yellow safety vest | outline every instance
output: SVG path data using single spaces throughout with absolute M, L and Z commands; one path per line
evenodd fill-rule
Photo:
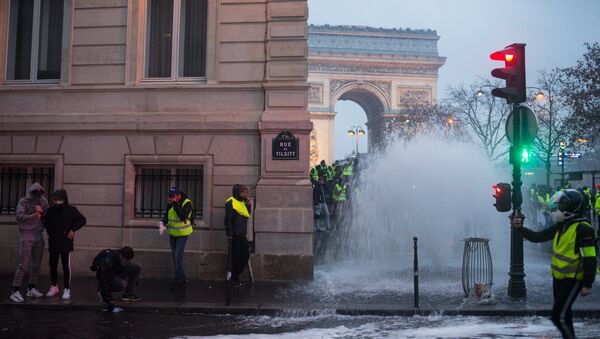
M 167 227 L 169 235 L 176 237 L 185 236 L 189 236 L 193 232 L 193 228 L 191 222 L 191 215 L 193 212 L 191 210 L 185 221 L 181 221 L 174 208 L 170 208 L 167 213 L 168 220 Z M 191 200 L 186 198 L 182 204 L 182 209 L 187 203 L 191 204 Z
M 342 185 L 338 183 L 338 184 L 335 185 L 333 194 L 332 195 L 334 201 L 339 202 L 345 201 L 347 200 L 346 191 L 346 185 Z
M 232 204 L 232 208 L 240 215 L 248 219 L 250 218 L 250 213 L 247 208 L 247 206 L 244 202 L 240 201 L 233 197 L 231 197 L 226 200 L 226 203 L 230 202 L 231 200 Z
M 586 227 L 592 227 L 588 222 L 576 222 L 569 226 L 559 239 L 559 232 L 556 232 L 553 243 L 553 250 L 554 252 L 551 263 L 552 276 L 557 279 L 574 278 L 578 280 L 582 280 L 583 276 L 582 257 L 596 257 L 595 245 L 581 248 L 578 254 L 575 250 L 577 231 L 578 226 L 582 223 Z
M 344 166 L 342 175 L 345 176 L 352 176 L 353 174 L 353 166 L 351 164 L 347 164 L 349 165 Z

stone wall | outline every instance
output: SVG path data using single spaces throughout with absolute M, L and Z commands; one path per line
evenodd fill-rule
M 227 243 L 223 228 L 224 204 L 234 183 L 249 185 L 255 201 L 254 230 L 256 252 L 251 259 L 257 279 L 274 280 L 312 277 L 312 193 L 307 176 L 309 135 L 312 128 L 307 110 L 306 23 L 308 13 L 306 0 L 209 0 L 206 79 L 193 82 L 149 82 L 144 80 L 142 67 L 145 0 L 76 0 L 66 2 L 71 14 L 64 22 L 72 23 L 65 36 L 69 37 L 63 63 L 67 62 L 59 82 L 54 84 L 16 84 L 3 80 L 0 86 L 0 166 L 12 164 L 51 163 L 56 168 L 55 187 L 68 190 L 70 201 L 88 217 L 88 224 L 76 235 L 73 267 L 76 274 L 91 274 L 88 268 L 93 256 L 103 248 L 130 245 L 136 250 L 136 258 L 143 266 L 144 276 L 170 278 L 172 265 L 167 236 L 159 236 L 154 220 L 134 218 L 135 166 L 157 164 L 203 165 L 204 171 L 204 219 L 196 221 L 197 227 L 186 247 L 186 270 L 189 278 L 224 279 Z M 15 267 L 18 238 L 14 216 L 0 216 L 0 255 L 7 259 L 0 262 L 0 273 L 11 273 Z M 302 155 L 298 161 L 275 161 L 271 159 L 271 141 L 281 130 L 289 130 L 300 139 Z M 0 17 L 7 18 L 7 4 L 0 4 Z M 5 55 L 6 41 L 0 40 L 0 55 Z M 6 36 L 6 26 L 0 26 L 0 37 Z M 0 59 L 0 76 L 6 64 Z

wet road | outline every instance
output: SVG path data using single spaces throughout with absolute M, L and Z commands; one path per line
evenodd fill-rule
M 449 316 L 405 317 L 343 316 L 331 314 L 312 315 L 308 316 L 289 313 L 274 317 L 262 316 L 218 316 L 194 314 L 165 314 L 129 313 L 111 314 L 99 311 L 56 311 L 6 307 L 0 309 L 0 338 L 58 338 L 62 339 L 79 338 L 168 338 L 187 337 L 246 338 L 250 339 L 265 338 L 366 338 L 555 338 L 558 333 L 548 319 L 543 317 L 453 317 Z M 597 319 L 576 319 L 575 327 L 579 338 L 600 338 L 600 326 Z

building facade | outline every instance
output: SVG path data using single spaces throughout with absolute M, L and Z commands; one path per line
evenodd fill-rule
M 410 119 L 411 109 L 416 105 L 427 105 L 435 102 L 437 98 L 438 69 L 445 63 L 445 58 L 438 55 L 437 42 L 440 38 L 434 30 L 389 29 L 359 26 L 322 26 L 310 25 L 308 42 L 309 50 L 309 109 L 314 128 L 311 137 L 311 164 L 324 159 L 330 164 L 334 159 L 334 132 L 335 106 L 338 100 L 352 100 L 363 108 L 367 116 L 367 134 L 370 147 L 379 143 L 385 135 L 386 123 L 400 115 Z
M 258 280 L 311 278 L 313 268 L 312 245 L 312 192 L 307 175 L 309 163 L 309 138 L 312 127 L 307 109 L 307 0 L 8 0 L 0 2 L 0 235 L 1 273 L 14 271 L 19 238 L 14 215 L 16 203 L 33 180 L 42 182 L 48 190 L 66 188 L 70 201 L 87 216 L 88 224 L 75 235 L 74 274 L 91 274 L 88 268 L 94 255 L 103 248 L 134 247 L 145 277 L 169 278 L 173 271 L 167 236 L 160 236 L 156 224 L 166 205 L 166 191 L 174 184 L 187 193 L 194 203 L 196 229 L 187 243 L 185 262 L 188 277 L 199 279 L 224 279 L 227 245 L 223 223 L 225 200 L 230 196 L 233 183 L 249 185 L 254 202 L 253 228 L 249 235 L 255 246 L 251 265 Z M 274 160 L 272 140 L 284 130 L 298 139 L 298 159 Z

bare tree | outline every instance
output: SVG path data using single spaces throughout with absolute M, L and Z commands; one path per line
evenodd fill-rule
M 386 127 L 386 133 L 401 139 L 409 140 L 419 135 L 425 135 L 457 140 L 465 136 L 465 126 L 458 121 L 457 114 L 452 106 L 445 104 L 432 104 L 428 102 L 419 102 L 412 103 L 405 111 L 404 114 L 399 114 L 388 120 Z
M 482 89 L 496 87 L 504 87 L 498 83 L 493 83 L 487 80 L 482 80 L 468 86 L 462 85 L 454 87 L 449 87 L 447 91 L 448 99 L 448 103 L 453 106 L 457 116 L 457 120 L 466 126 L 475 142 L 482 148 L 490 159 L 495 160 L 508 153 L 504 128 L 506 119 L 511 110 L 510 105 L 503 99 L 496 98 L 487 92 L 482 91 Z
M 543 70 L 539 72 L 537 84 L 543 95 L 531 93 L 533 98 L 530 102 L 531 107 L 537 115 L 539 129 L 535 140 L 534 145 L 537 150 L 546 172 L 546 184 L 550 185 L 551 166 L 553 160 L 557 159 L 560 142 L 564 142 L 565 145 L 571 141 L 572 112 L 565 104 L 564 96 L 560 94 L 562 90 L 561 85 L 561 78 L 563 74 L 560 69 L 555 69 L 550 71 Z
M 564 77 L 561 78 L 562 83 L 561 94 L 565 99 L 566 104 L 570 106 L 573 111 L 571 127 L 578 137 L 584 137 L 590 140 L 597 146 L 600 142 L 600 52 L 600 43 L 595 43 L 591 44 L 586 44 L 587 51 L 574 67 L 570 67 L 563 70 Z

